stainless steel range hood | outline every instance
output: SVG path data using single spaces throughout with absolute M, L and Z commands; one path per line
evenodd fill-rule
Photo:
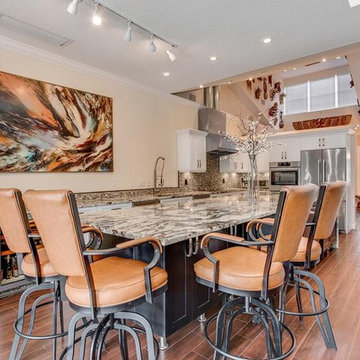
M 221 155 L 225 155 L 237 153 L 239 151 L 238 147 L 226 139 L 224 134 L 226 131 L 226 114 L 220 111 L 219 112 L 220 99 L 219 86 L 204 88 L 204 103 L 205 107 L 198 110 L 198 129 L 209 133 L 206 138 L 207 148 L 207 152 L 221 156 Z

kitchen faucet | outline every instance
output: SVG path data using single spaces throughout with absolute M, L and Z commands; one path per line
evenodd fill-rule
M 158 188 L 160 192 L 161 190 L 164 185 L 164 181 L 163 174 L 165 162 L 165 158 L 161 156 L 159 156 L 156 160 L 154 171 L 154 193 L 158 191 Z M 162 165 L 160 174 L 159 175 L 157 171 L 158 169 L 158 163 L 161 159 L 162 161 Z M 159 178 L 159 182 L 158 180 Z

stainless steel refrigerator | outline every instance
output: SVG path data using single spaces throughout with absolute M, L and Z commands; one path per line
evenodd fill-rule
M 342 148 L 336 149 L 310 150 L 301 150 L 301 158 L 300 181 L 301 185 L 309 183 L 313 183 L 320 186 L 323 182 L 333 182 L 339 180 L 346 181 L 346 149 Z M 346 207 L 346 197 L 345 195 L 339 212 L 339 231 L 345 231 Z

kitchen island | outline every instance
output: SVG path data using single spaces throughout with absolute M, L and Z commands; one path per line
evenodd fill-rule
M 81 221 L 100 228 L 109 239 L 116 243 L 122 241 L 149 236 L 157 237 L 163 245 L 163 251 L 159 265 L 167 270 L 169 278 L 167 292 L 155 298 L 152 305 L 145 303 L 135 309 L 142 313 L 151 321 L 155 332 L 162 337 L 161 342 L 165 347 L 167 337 L 194 319 L 220 303 L 220 296 L 216 293 L 212 293 L 210 289 L 197 283 L 192 265 L 203 257 L 202 251 L 199 247 L 201 237 L 206 234 L 217 231 L 240 236 L 245 236 L 245 226 L 250 220 L 274 215 L 276 210 L 278 194 L 270 194 L 263 195 L 256 201 L 249 201 L 244 193 L 234 195 L 196 200 L 164 205 L 158 204 L 125 209 L 97 211 L 83 212 L 79 209 Z M 152 258 L 152 246 L 145 244 L 132 250 L 125 250 L 123 256 L 148 261 Z M 227 247 L 226 243 L 213 241 L 211 245 L 211 251 L 216 251 Z

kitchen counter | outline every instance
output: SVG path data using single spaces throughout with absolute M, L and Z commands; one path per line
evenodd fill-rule
M 199 247 L 200 237 L 210 232 L 218 231 L 245 236 L 245 223 L 255 218 L 273 215 L 276 211 L 278 194 L 265 193 L 256 201 L 249 201 L 245 192 L 236 192 L 195 200 L 169 204 L 160 204 L 113 210 L 92 209 L 88 211 L 79 209 L 81 221 L 98 227 L 106 234 L 114 235 L 118 237 L 114 239 L 108 235 L 113 244 L 130 239 L 153 236 L 159 239 L 164 247 L 158 263 L 168 274 L 168 288 L 165 293 L 154 298 L 153 304 L 145 303 L 136 307 L 135 311 L 144 315 L 151 323 L 155 333 L 162 337 L 165 342 L 167 337 L 180 329 L 202 314 L 219 306 L 222 297 L 217 293 L 213 293 L 211 289 L 195 282 L 194 264 L 205 256 Z M 119 255 L 143 261 L 149 262 L 153 255 L 153 248 L 148 244 L 143 244 L 136 248 L 125 250 Z M 211 244 L 211 252 L 227 249 L 228 244 L 215 239 Z
M 278 195 L 274 194 L 261 195 L 257 201 L 248 201 L 245 193 L 238 193 L 210 198 L 188 201 L 180 203 L 165 205 L 158 204 L 125 209 L 92 211 L 83 213 L 79 210 L 82 223 L 86 223 L 98 227 L 105 233 L 132 239 L 148 236 L 153 236 L 159 239 L 163 246 L 169 245 L 212 232 L 228 228 L 232 226 L 245 223 L 255 218 L 270 216 L 275 214 Z

